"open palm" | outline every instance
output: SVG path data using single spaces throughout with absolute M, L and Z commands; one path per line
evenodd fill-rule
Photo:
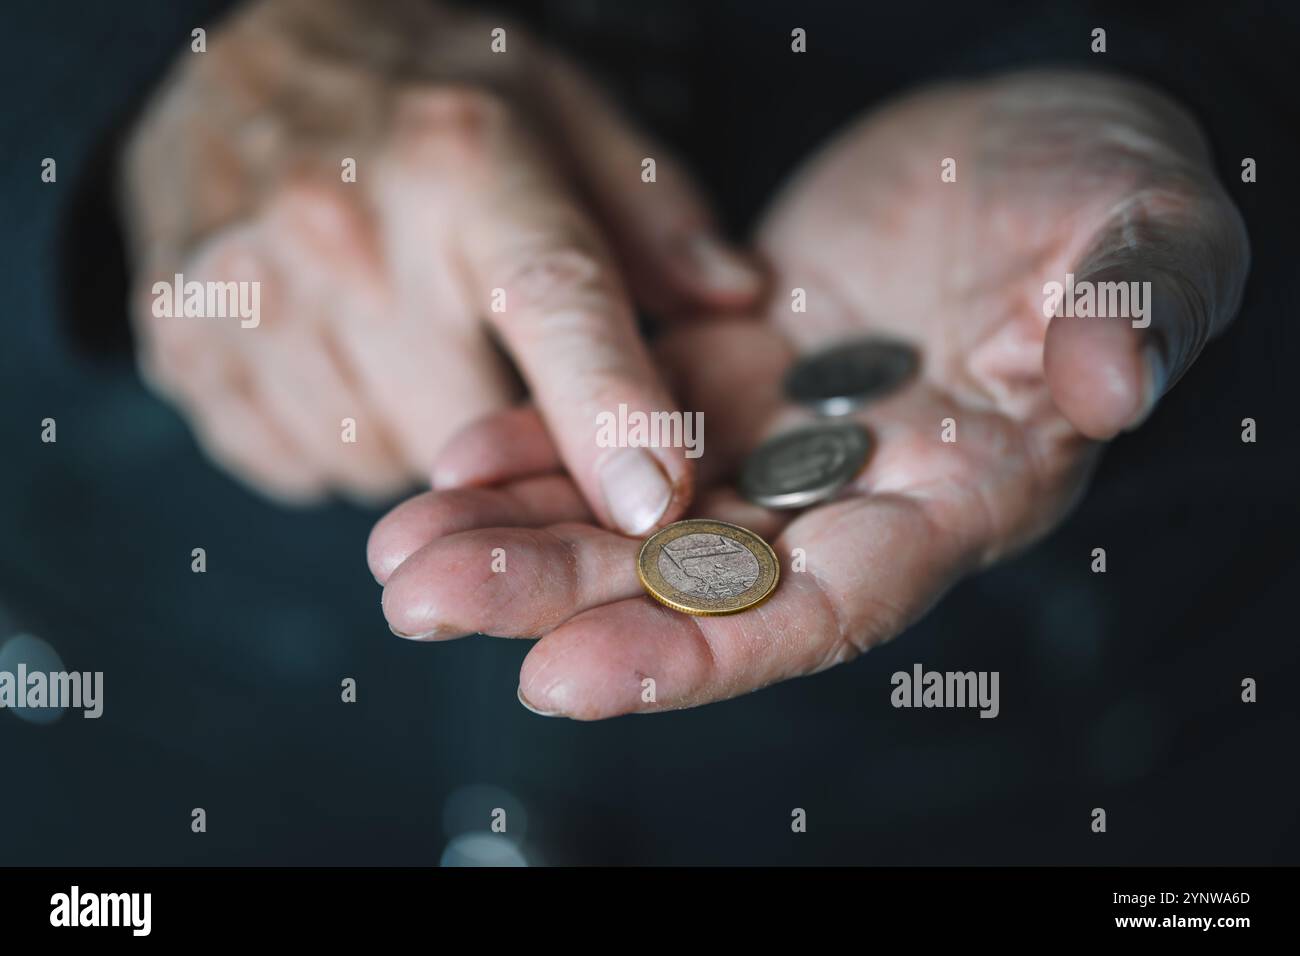
M 1159 94 L 1121 80 L 1067 74 L 1023 74 L 974 84 L 933 88 L 866 117 L 825 148 L 786 188 L 761 227 L 758 242 L 775 272 L 769 307 L 760 320 L 701 321 L 680 326 L 659 341 L 658 354 L 684 410 L 704 412 L 705 441 L 693 514 L 734 521 L 769 537 L 783 564 L 781 584 L 765 604 L 736 616 L 695 618 L 667 610 L 644 595 L 634 569 L 639 542 L 595 527 L 537 415 L 524 408 L 485 421 L 452 440 L 435 470 L 436 491 L 405 502 L 376 527 L 370 542 L 371 569 L 385 586 L 384 613 L 397 633 L 433 640 L 473 633 L 542 637 L 522 666 L 519 697 L 534 710 L 586 719 L 708 703 L 826 668 L 900 632 L 934 603 L 954 581 L 1039 537 L 1058 522 L 1085 487 L 1101 441 L 1135 425 L 1236 310 L 1249 258 L 1240 218 L 1213 176 L 1204 142 L 1189 119 Z M 921 375 L 906 389 L 856 414 L 877 442 L 867 466 L 841 498 L 791 517 L 744 503 L 731 485 L 740 461 L 762 439 L 809 417 L 783 401 L 781 379 L 795 355 L 835 340 L 869 333 L 906 339 L 922 353 Z M 1150 327 L 1139 328 L 1126 318 L 1045 318 L 1044 284 L 1076 280 L 1151 282 Z

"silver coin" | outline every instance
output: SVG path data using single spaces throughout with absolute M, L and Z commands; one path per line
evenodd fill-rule
M 829 499 L 860 472 L 872 448 L 871 435 L 855 422 L 821 423 L 781 434 L 767 441 L 748 457 L 742 470 L 740 485 L 742 494 L 750 501 L 769 508 L 782 509 L 802 508 Z
M 760 575 L 760 566 L 754 555 L 738 541 L 725 535 L 696 533 L 683 536 L 664 545 L 658 560 L 658 569 L 664 580 L 683 593 L 712 598 L 736 597 L 751 588 Z
M 785 380 L 785 391 L 790 400 L 806 405 L 826 416 L 844 415 L 865 404 L 893 392 L 913 377 L 919 366 L 919 355 L 913 347 L 899 341 L 879 338 L 867 338 L 840 343 L 802 358 L 789 371 Z

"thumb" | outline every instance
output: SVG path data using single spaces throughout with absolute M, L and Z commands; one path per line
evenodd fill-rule
M 711 213 L 686 170 L 661 146 L 639 134 L 600 92 L 563 59 L 554 56 L 540 74 L 547 90 L 544 100 L 564 146 L 565 156 L 614 246 L 636 300 L 654 312 L 698 311 L 710 308 L 737 308 L 752 304 L 762 289 L 762 276 L 755 264 L 721 237 Z
M 1162 396 L 1192 364 L 1208 340 L 1225 329 L 1237 312 L 1249 264 L 1249 245 L 1241 215 L 1216 183 L 1206 195 L 1179 199 L 1153 210 L 1148 199 L 1128 205 L 1139 208 L 1140 219 L 1128 208 L 1115 218 L 1063 288 L 1048 327 L 1044 352 L 1044 372 L 1056 407 L 1086 437 L 1105 441 L 1144 422 Z

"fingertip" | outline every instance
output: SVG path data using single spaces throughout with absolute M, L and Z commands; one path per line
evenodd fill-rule
M 329 501 L 329 490 L 322 478 L 312 478 L 301 482 L 291 480 L 282 482 L 272 479 L 247 480 L 246 484 L 251 490 L 278 506 L 289 508 L 304 509 L 320 507 Z
M 671 503 L 672 488 L 668 475 L 660 463 L 648 450 L 640 448 L 622 448 L 604 457 L 597 466 L 596 476 L 602 493 L 609 520 L 615 528 L 625 534 L 635 536 L 646 533 L 660 522 Z
M 530 709 L 549 715 L 584 721 L 600 720 L 637 712 L 651 712 L 702 703 L 701 696 L 715 662 L 703 637 L 693 623 L 642 596 L 604 605 L 578 615 L 537 643 L 525 658 L 520 670 L 519 695 Z
M 379 519 L 372 529 L 367 542 L 367 562 L 373 576 L 380 585 L 386 586 L 394 572 L 413 555 L 437 539 L 474 526 L 482 520 L 497 517 L 514 517 L 508 513 L 503 514 L 501 505 L 493 501 L 493 492 L 471 490 L 452 494 L 433 492 L 419 494 L 399 504 Z
M 599 461 L 596 467 L 596 476 L 612 528 L 624 534 L 636 537 L 645 535 L 681 516 L 690 504 L 694 486 L 694 465 L 688 458 L 674 450 L 660 448 L 628 447 L 613 450 Z
M 472 530 L 435 540 L 412 556 L 387 580 L 383 602 L 386 618 L 400 636 L 423 635 L 436 639 L 473 633 L 512 637 L 533 637 L 553 630 L 581 610 L 626 597 L 640 589 L 632 568 L 636 543 L 581 524 L 563 524 L 541 529 L 495 527 Z
M 430 468 L 430 487 L 436 491 L 457 490 L 490 483 L 490 479 L 485 477 L 485 470 L 481 465 L 481 458 L 471 453 L 465 453 L 459 448 L 451 455 L 441 451 Z
M 702 232 L 691 235 L 681 243 L 679 253 L 674 260 L 682 274 L 682 279 L 687 288 L 702 304 L 733 308 L 750 304 L 756 300 L 763 288 L 764 278 L 761 271 L 749 256 L 735 249 L 712 233 Z
M 439 589 L 437 579 L 426 578 L 429 567 L 412 567 L 404 562 L 386 581 L 381 599 L 381 607 L 390 630 L 395 635 L 409 640 L 436 641 L 465 636 L 467 630 L 450 623 L 441 600 L 446 598 L 445 588 Z M 441 569 L 444 573 L 454 570 L 444 565 Z M 433 563 L 425 560 L 424 565 Z
M 551 718 L 564 716 L 562 712 L 542 710 L 526 700 L 522 686 L 517 689 L 517 698 L 520 704 L 527 710 L 536 715 Z
M 1096 440 L 1109 440 L 1124 430 L 1135 427 L 1148 416 L 1162 390 L 1158 365 L 1150 357 L 1154 346 L 1125 320 L 1058 316 L 1050 323 L 1044 348 L 1044 371 L 1053 401 L 1062 414 L 1086 437 Z
M 417 515 L 427 509 L 426 496 L 421 495 L 401 504 L 383 516 L 373 527 L 368 537 L 366 549 L 367 564 L 372 575 L 381 586 L 385 585 L 391 575 L 409 555 L 426 543 L 432 533 L 427 526 L 427 521 L 417 520 Z
M 602 620 L 607 617 L 620 618 L 620 606 L 616 605 L 578 617 L 534 646 L 521 665 L 518 695 L 528 709 L 552 717 L 561 716 L 576 721 L 595 721 L 623 715 L 641 708 L 644 674 L 650 668 L 642 653 L 630 646 L 617 629 L 612 629 Z
M 657 459 L 668 476 L 670 484 L 670 497 L 668 505 L 652 530 L 656 530 L 683 517 L 693 502 L 696 488 L 696 467 L 695 460 L 687 457 L 685 449 L 657 449 Z

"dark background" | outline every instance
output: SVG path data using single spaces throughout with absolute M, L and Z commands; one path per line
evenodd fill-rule
M 1300 590 L 1297 427 L 1296 115 L 1298 14 L 1286 5 L 1042 4 L 517 3 L 519 14 L 610 80 L 634 114 L 688 157 L 740 236 L 800 158 L 856 113 L 919 82 L 1021 65 L 1072 63 L 1127 71 L 1152 80 L 1188 104 L 1208 131 L 1225 183 L 1246 217 L 1255 261 L 1237 324 L 1210 347 L 1142 430 L 1115 442 L 1081 508 L 1040 547 L 959 587 L 914 630 L 846 667 L 702 710 L 585 725 L 529 715 L 513 696 L 526 643 L 475 639 L 424 647 L 389 635 L 363 555 L 374 513 L 342 505 L 293 513 L 253 497 L 204 461 L 177 415 L 141 387 L 128 355 L 103 349 L 122 325 L 121 271 L 106 210 L 111 167 L 102 143 L 214 4 L 135 0 L 116 4 L 52 2 L 5 8 L 0 41 L 3 229 L 0 257 L 0 645 L 17 632 L 47 640 L 69 669 L 105 671 L 105 717 L 37 725 L 0 712 L 0 864 L 435 864 L 464 829 L 486 830 L 492 807 L 508 808 L 510 836 L 533 863 L 1299 863 L 1295 596 Z M 1001 715 L 891 709 L 889 674 L 919 662 L 929 669 L 1001 671 Z M 1108 29 L 1108 54 L 1089 54 L 1092 27 Z M 789 53 L 792 27 L 808 30 L 808 54 Z M 40 443 L 40 420 L 57 418 L 58 444 Z M 58 184 L 39 181 L 44 156 L 59 160 Z M 1259 183 L 1240 183 L 1242 157 L 1257 159 Z M 191 548 L 207 548 L 208 573 L 190 573 Z M 1092 548 L 1107 548 L 1108 573 L 1089 573 Z M 359 703 L 339 702 L 342 678 L 358 680 Z M 207 809 L 208 833 L 190 833 L 191 808 Z M 807 809 L 808 833 L 790 832 L 791 808 Z M 1090 832 L 1091 808 L 1107 809 L 1108 833 Z M 1240 681 L 1258 680 L 1259 703 L 1240 702 Z M 1258 443 L 1239 441 L 1244 416 L 1258 420 Z M 98 354 L 75 350 L 72 325 Z

